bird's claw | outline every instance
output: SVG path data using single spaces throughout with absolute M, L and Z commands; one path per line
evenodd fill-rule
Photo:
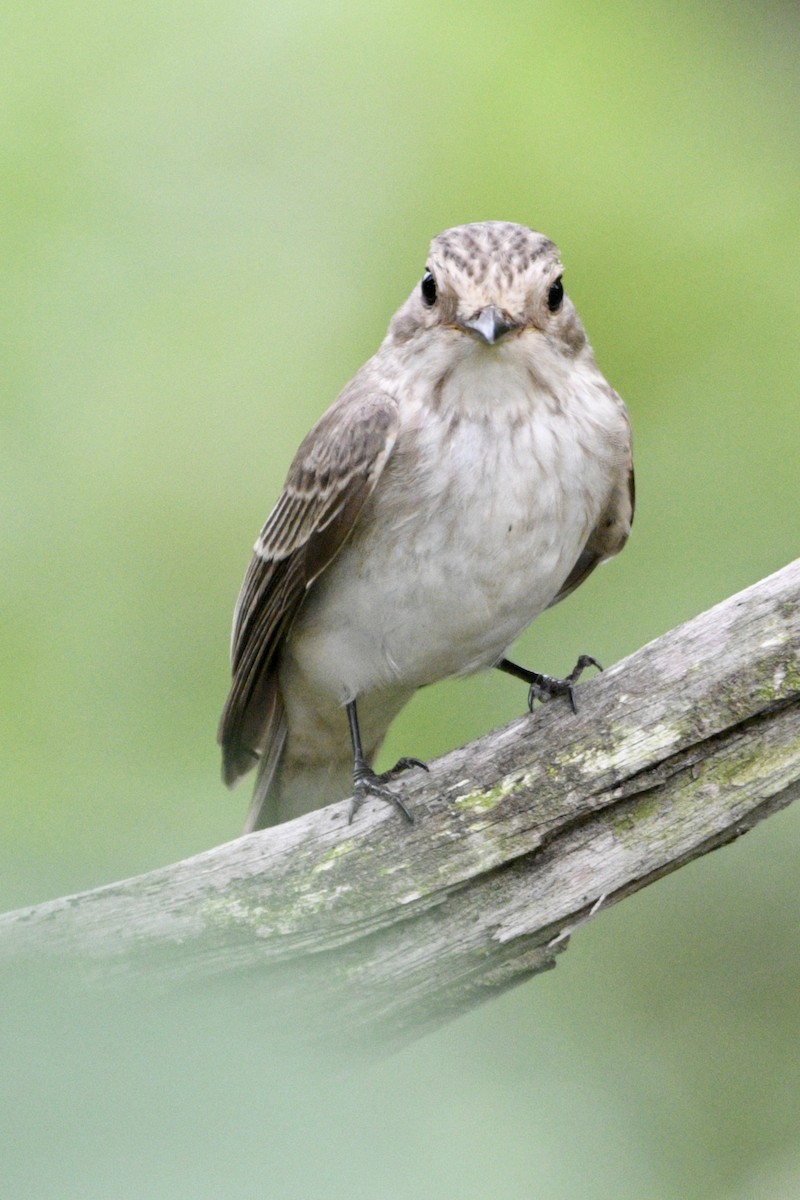
M 354 769 L 354 790 L 347 823 L 351 824 L 355 814 L 362 803 L 370 796 L 376 797 L 397 807 L 408 823 L 413 824 L 415 819 L 402 796 L 385 785 L 403 771 L 413 767 L 418 767 L 429 771 L 427 764 L 415 758 L 406 757 L 400 759 L 392 768 L 380 774 L 375 772 L 365 763 L 357 763 Z
M 574 689 L 575 685 L 586 667 L 593 666 L 602 672 L 603 666 L 591 655 L 582 654 L 570 674 L 562 679 L 536 672 L 531 672 L 531 679 L 528 696 L 528 705 L 529 711 L 533 711 L 533 707 L 536 701 L 544 702 L 560 696 L 567 696 L 573 712 L 577 714 L 577 707 Z
M 393 767 L 377 775 L 377 778 L 383 782 L 387 782 L 395 778 L 399 774 L 409 769 L 416 767 L 420 768 L 428 772 L 430 767 L 423 761 L 413 757 L 402 757 L 395 763 Z

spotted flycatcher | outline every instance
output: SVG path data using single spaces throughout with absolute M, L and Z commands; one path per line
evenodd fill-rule
M 236 606 L 232 644 L 232 684 L 220 724 L 224 779 L 229 785 L 258 767 L 247 831 L 285 820 L 353 793 L 354 806 L 370 794 L 393 801 L 410 817 L 400 792 L 386 784 L 401 770 L 423 763 L 408 758 L 379 776 L 371 766 L 392 719 L 420 686 L 498 666 L 530 683 L 530 698 L 571 692 L 580 669 L 592 660 L 583 655 L 571 676 L 561 682 L 517 666 L 504 657 L 509 646 L 537 615 L 572 592 L 599 563 L 619 552 L 629 535 L 634 505 L 630 425 L 625 405 L 600 372 L 576 310 L 564 291 L 558 248 L 545 236 L 517 224 L 491 221 L 452 228 L 433 239 L 421 282 L 393 318 L 384 342 L 301 443 L 278 501 L 261 533 Z

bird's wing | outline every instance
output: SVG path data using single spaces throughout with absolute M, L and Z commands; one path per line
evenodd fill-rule
M 627 469 L 612 492 L 608 502 L 597 524 L 591 533 L 582 551 L 564 583 L 549 606 L 557 604 L 584 582 L 596 566 L 617 554 L 623 547 L 629 535 L 635 509 L 635 487 L 633 465 L 629 463 Z
M 277 685 L 277 656 L 310 585 L 326 568 L 348 538 L 394 447 L 399 421 L 396 401 L 384 393 L 368 391 L 355 380 L 304 439 L 290 468 L 284 490 L 260 534 L 236 605 L 232 641 L 232 684 L 220 722 L 218 738 L 223 750 L 223 778 L 229 786 L 254 766 L 259 757 L 272 755 L 273 744 L 286 735 L 283 708 Z

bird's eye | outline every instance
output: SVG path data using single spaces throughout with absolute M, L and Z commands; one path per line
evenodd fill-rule
M 430 307 L 435 304 L 437 297 L 437 287 L 435 279 L 430 271 L 427 271 L 423 277 L 420 285 L 422 298 L 426 306 Z
M 547 301 L 548 308 L 551 313 L 557 312 L 561 306 L 564 294 L 562 279 L 559 277 L 550 287 L 548 292 Z

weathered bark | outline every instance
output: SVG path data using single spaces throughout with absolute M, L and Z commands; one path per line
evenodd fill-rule
M 798 796 L 800 784 L 800 560 L 655 641 L 579 688 L 579 716 L 556 701 L 433 763 L 428 777 L 414 771 L 403 782 L 417 821 L 412 828 L 385 804 L 364 805 L 352 826 L 347 825 L 348 803 L 337 804 L 279 827 L 251 835 L 140 877 L 0 917 L 0 958 L 61 956 L 86 963 L 100 980 L 185 983 L 247 971 L 270 1004 L 331 1011 L 368 1031 L 406 1035 L 463 1010 L 515 982 L 551 966 L 575 923 L 694 858 L 735 838 Z

